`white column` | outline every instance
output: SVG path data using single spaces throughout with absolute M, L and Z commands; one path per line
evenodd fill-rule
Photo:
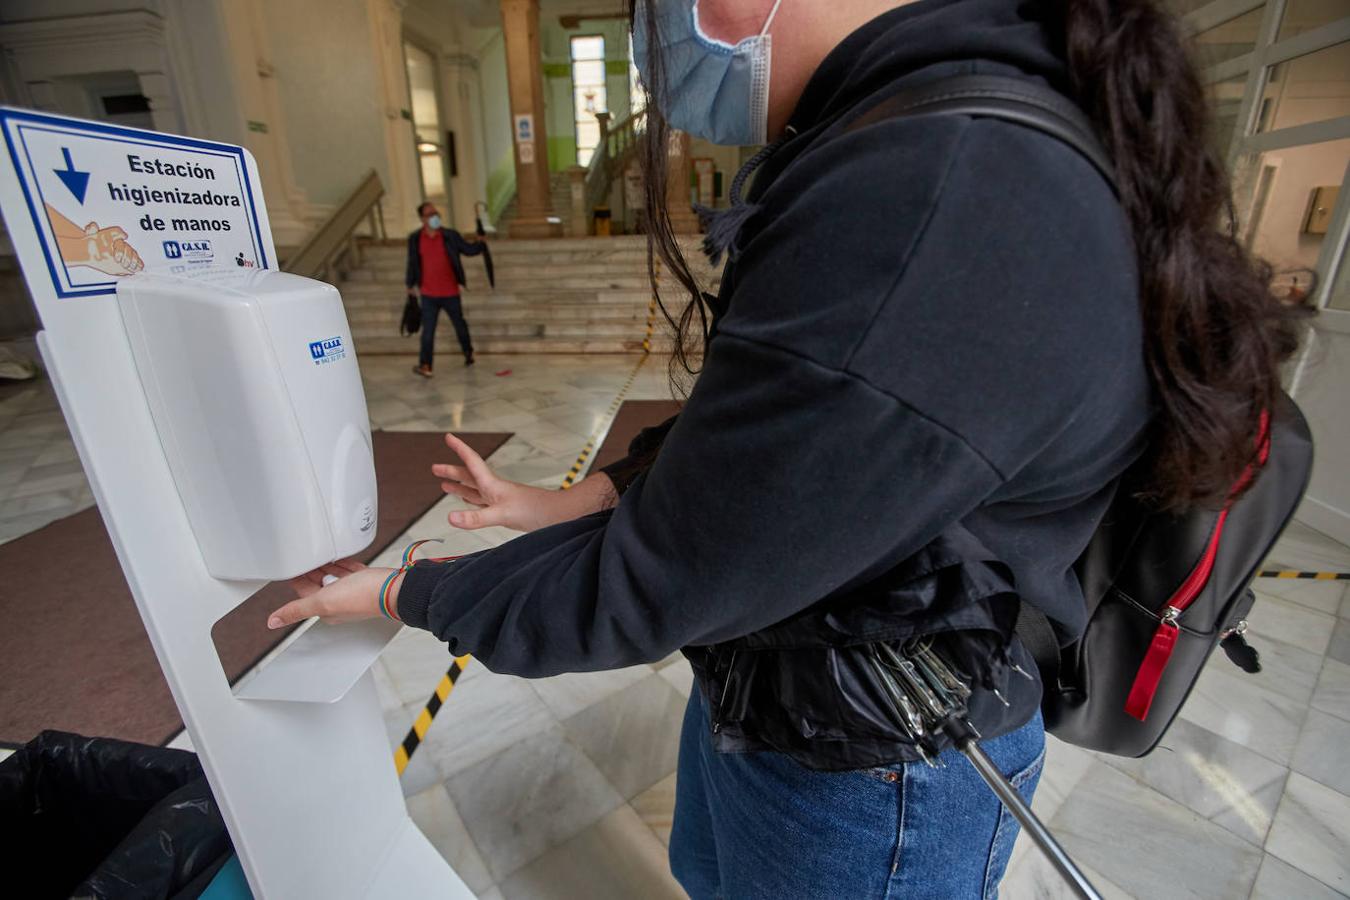
M 286 194 L 293 214 L 303 220 L 307 220 L 309 203 L 304 190 L 300 188 L 294 173 L 293 156 L 288 137 L 288 126 L 272 61 L 274 52 L 265 22 L 261 0 L 249 0 L 250 21 L 258 54 L 258 68 L 260 99 L 275 153 L 279 186 Z
M 237 106 L 234 115 L 243 122 L 240 140 L 256 158 L 265 194 L 274 240 L 282 247 L 294 247 L 303 241 L 309 232 L 304 195 L 294 180 L 289 146 L 286 142 L 284 120 L 269 57 L 265 29 L 258 0 L 212 0 L 220 7 L 217 21 L 226 44 Z
M 517 199 L 517 214 L 510 227 L 511 236 L 526 238 L 561 236 L 561 221 L 555 221 L 552 205 L 540 39 L 540 15 L 539 0 L 500 0 L 506 53 L 508 87 L 513 123 L 520 117 L 528 116 L 532 125 L 528 139 L 522 141 L 520 133 L 514 134 Z
M 414 229 L 417 221 L 416 209 L 420 201 L 420 182 L 412 123 L 408 106 L 407 75 L 403 52 L 402 13 L 408 0 L 366 0 L 371 26 L 372 48 L 380 81 L 378 88 L 383 110 L 388 177 L 382 205 L 386 228 L 391 235 L 398 235 Z
M 474 203 L 486 199 L 486 176 L 479 158 L 481 115 L 475 103 L 479 90 L 478 60 L 463 52 L 448 52 L 440 56 L 442 119 L 446 128 L 454 132 L 457 173 L 452 179 L 451 194 L 453 199 L 452 220 L 460 230 L 467 230 L 474 226 Z

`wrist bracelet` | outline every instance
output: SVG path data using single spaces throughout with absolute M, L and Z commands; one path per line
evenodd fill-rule
M 386 617 L 395 621 L 403 622 L 396 612 L 396 606 L 392 598 L 393 588 L 397 578 L 407 571 L 413 564 L 413 553 L 424 544 L 433 542 L 440 543 L 439 539 L 418 540 L 408 546 L 403 553 L 401 565 L 390 573 L 382 584 L 378 598 L 380 611 Z M 445 562 L 461 558 L 458 556 L 443 557 L 426 559 L 423 562 Z
M 407 547 L 403 554 L 401 565 L 405 568 L 411 567 L 414 563 L 413 556 L 418 549 L 425 544 L 430 543 L 442 543 L 441 539 L 422 539 L 414 542 Z M 461 556 L 448 556 L 444 557 L 433 557 L 420 560 L 423 562 L 444 562 L 456 560 L 462 558 Z
M 406 567 L 393 570 L 386 578 L 381 588 L 379 596 L 379 604 L 381 613 L 386 617 L 395 621 L 402 621 L 394 611 L 394 605 L 392 601 L 392 590 L 395 580 L 406 571 Z

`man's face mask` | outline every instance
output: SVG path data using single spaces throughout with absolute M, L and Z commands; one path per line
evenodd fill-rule
M 634 22 L 633 59 L 644 79 L 649 71 L 652 49 L 647 44 L 647 17 L 655 14 L 659 33 L 665 83 L 657 103 L 672 127 L 721 145 L 765 144 L 766 140 L 771 50 L 769 28 L 782 0 L 776 0 L 759 34 L 741 40 L 733 46 L 705 35 L 698 22 L 698 0 L 646 0 L 637 5 Z

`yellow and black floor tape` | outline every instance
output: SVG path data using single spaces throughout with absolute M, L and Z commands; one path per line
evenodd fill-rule
M 1286 570 L 1267 570 L 1259 572 L 1258 577 L 1263 578 L 1320 580 L 1324 581 L 1341 580 L 1350 581 L 1350 572 L 1329 572 Z
M 397 773 L 401 775 L 409 764 L 411 757 L 425 736 L 433 719 L 450 694 L 469 661 L 470 657 L 466 655 L 455 659 L 449 669 L 437 685 L 434 691 L 395 753 L 395 764 Z
M 645 335 L 642 345 L 643 353 L 650 353 L 652 347 L 651 343 L 654 331 L 656 307 L 656 301 L 654 297 L 649 303 Z
M 642 344 L 643 353 L 650 353 L 652 348 L 652 339 L 654 330 L 657 303 L 655 292 L 649 302 L 644 340 Z M 657 286 L 659 287 L 661 271 L 661 265 L 658 259 L 655 265 L 654 275 Z
M 597 444 L 608 431 L 609 426 L 647 358 L 647 354 L 644 353 L 617 394 L 604 415 L 602 426 L 593 433 L 562 482 L 561 489 L 566 490 L 572 486 L 585 468 L 588 461 Z
M 452 691 L 454 686 L 471 659 L 468 654 L 455 659 L 446 673 L 442 678 L 400 745 L 396 748 L 394 756 L 396 771 L 401 776 L 407 767 L 413 754 L 423 740 L 433 720 Z M 596 445 L 607 432 L 615 415 L 648 357 L 644 352 L 606 412 L 600 428 L 593 434 L 562 482 L 561 489 L 569 489 L 585 466 Z

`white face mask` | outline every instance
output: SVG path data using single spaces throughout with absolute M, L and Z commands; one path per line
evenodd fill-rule
M 647 46 L 647 21 L 649 6 L 654 8 L 661 44 L 655 51 L 661 54 L 665 79 L 662 96 L 656 100 L 672 127 L 721 145 L 765 144 L 766 140 L 772 38 L 767 34 L 782 0 L 776 0 L 760 32 L 733 45 L 706 36 L 698 21 L 698 0 L 644 0 L 636 6 L 633 35 L 633 55 L 640 73 L 649 72 L 652 49 Z
M 433 230 L 439 230 L 442 226 L 442 220 L 438 214 L 433 214 L 428 221 L 428 227 Z

